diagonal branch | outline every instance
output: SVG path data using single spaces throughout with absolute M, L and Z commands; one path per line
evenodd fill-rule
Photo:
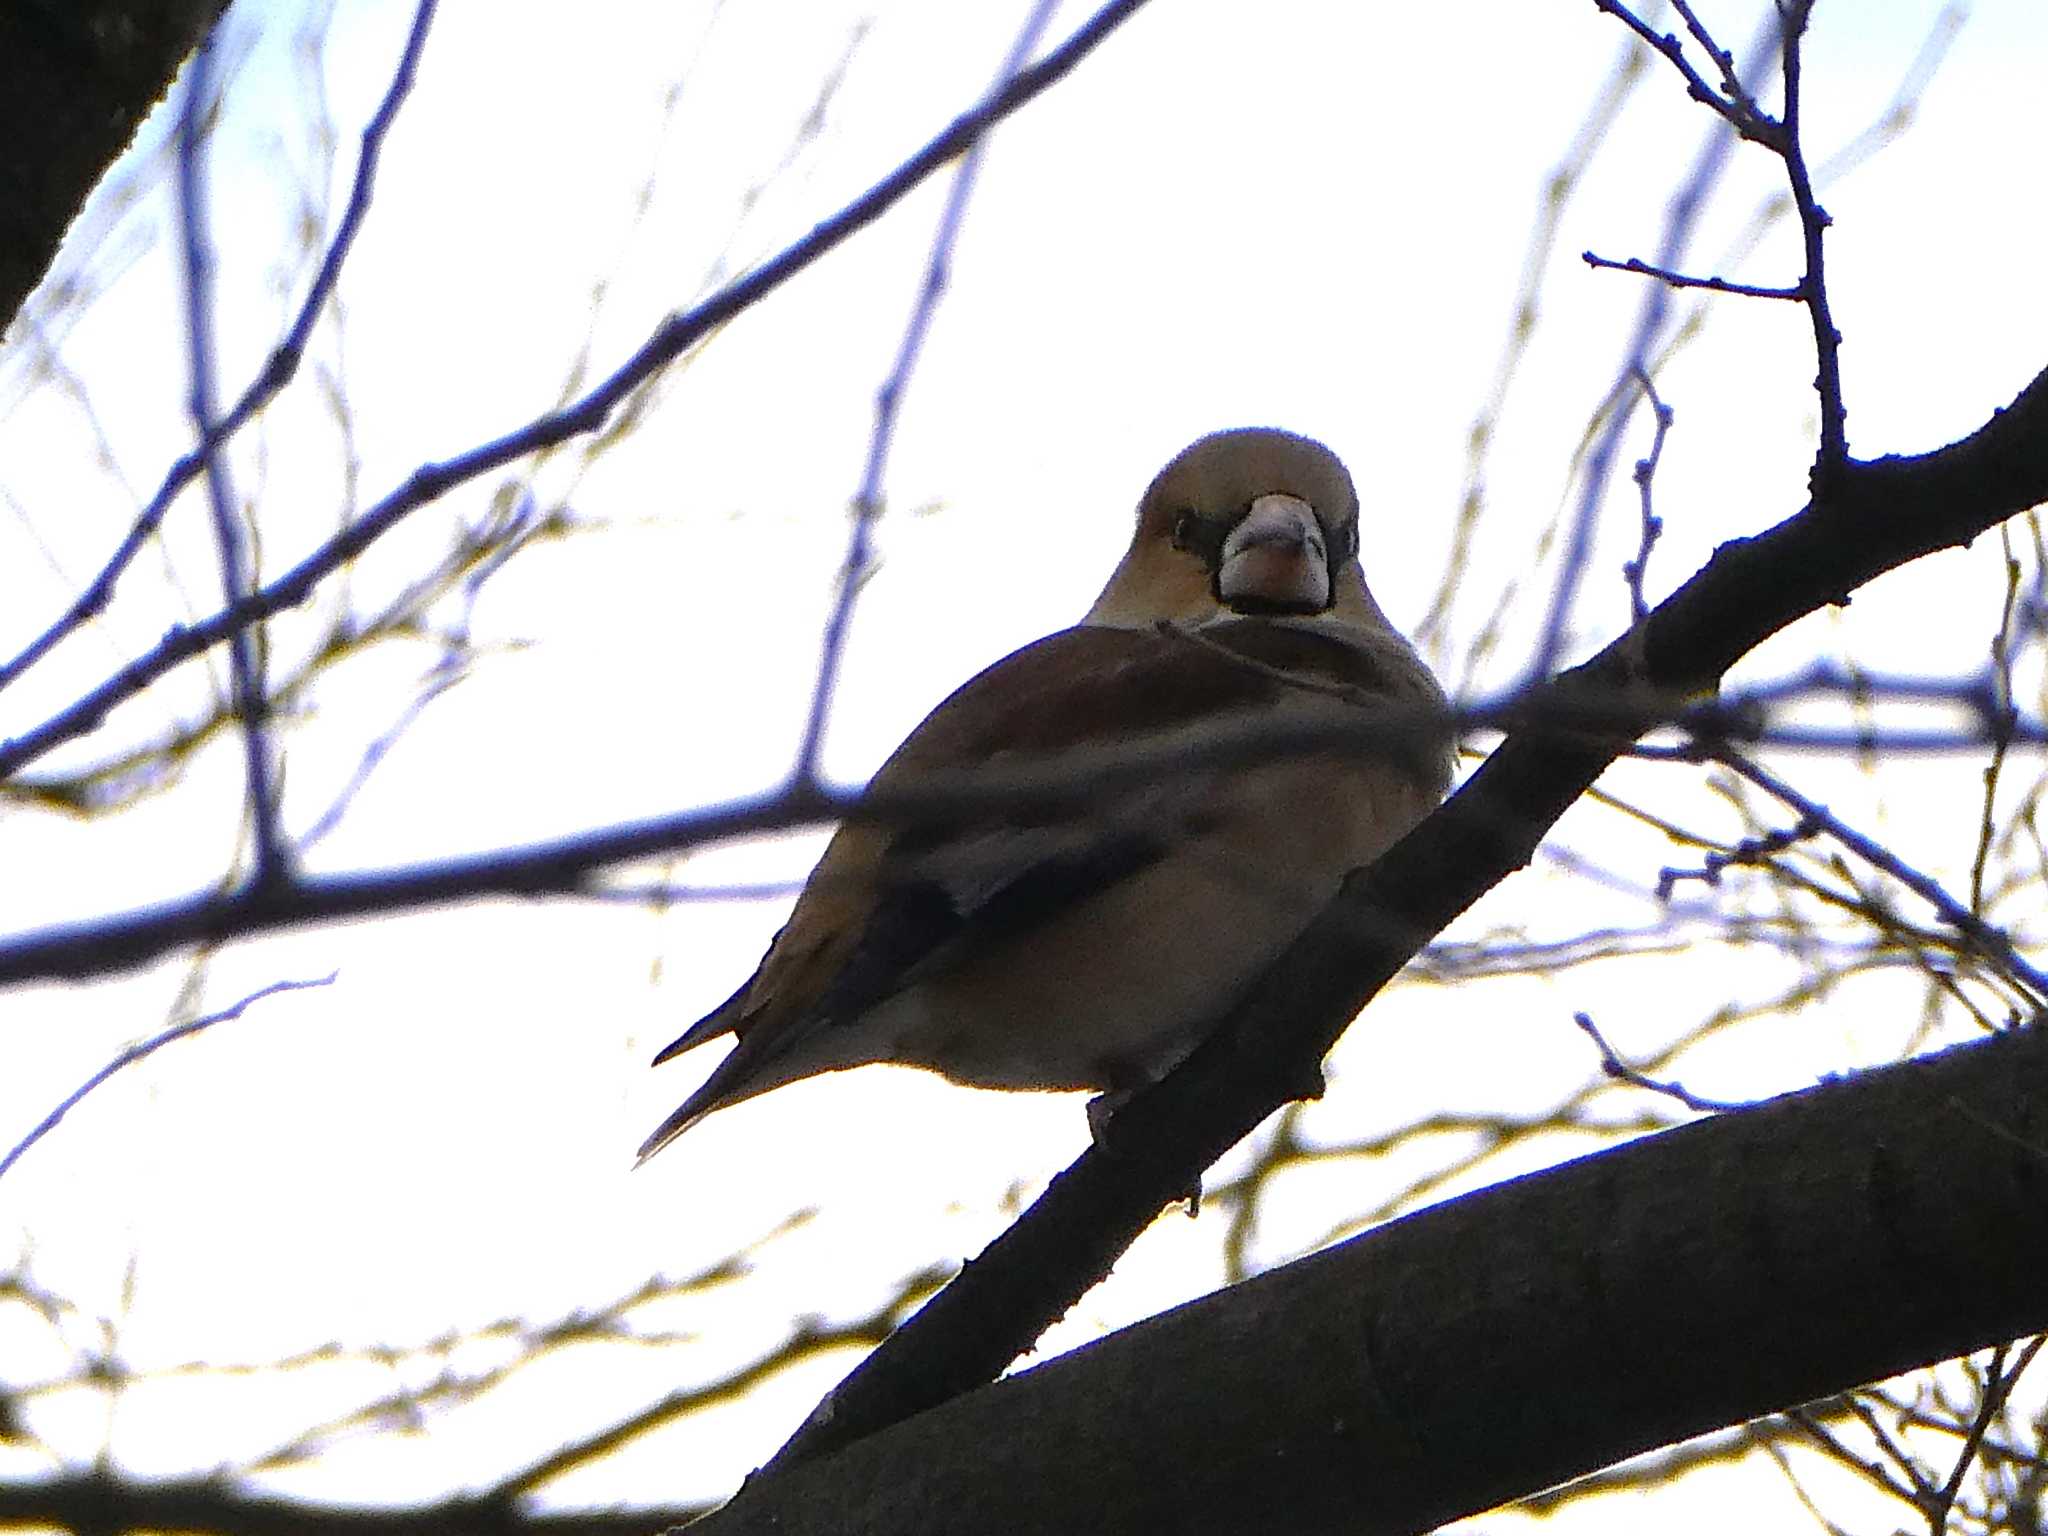
M 172 1025 L 118 1053 L 43 1117 L 33 1129 L 0 1157 L 0 1176 L 4 1176 L 33 1145 L 55 1129 L 64 1117 L 91 1093 L 122 1070 L 150 1056 L 163 1047 L 202 1032 L 218 1024 L 240 1018 L 251 1005 L 279 993 L 331 985 L 337 973 L 329 973 L 326 977 L 303 980 L 281 980 L 261 988 L 222 1010 Z
M 296 376 L 315 323 L 325 308 L 369 210 L 385 140 L 416 79 L 417 66 L 438 0 L 420 0 L 404 50 L 387 92 L 363 130 L 355 178 L 342 219 L 294 321 L 257 376 L 227 413 L 203 433 L 200 443 L 173 464 L 112 555 L 84 591 L 61 616 L 11 659 L 0 665 L 0 689 L 7 687 L 87 620 L 104 611 L 122 574 L 154 533 L 177 495 L 202 471 L 208 457 L 227 443 Z
M 750 1487 L 697 1529 L 705 1536 L 956 1532 L 961 1509 L 1001 1509 L 1004 1536 L 1053 1536 L 1076 1530 L 1227 1536 L 1266 1530 L 1301 1536 L 1415 1536 L 1636 1455 L 1806 1402 L 1796 1421 L 1852 1452 L 1825 1422 L 1843 1413 L 1819 1398 L 2042 1328 L 2048 1306 L 2039 1278 L 2048 1259 L 2041 1106 L 2048 1095 L 2048 1034 L 2025 1028 L 1776 1097 L 1740 1114 L 1713 1116 L 1453 1198 L 1136 1324 Z M 1882 1463 L 1843 1462 L 1928 1512 L 1941 1492 L 1922 1472 L 1927 1502 Z
M 2019 953 L 2009 937 L 1983 920 L 1949 894 L 1932 877 L 1905 863 L 1875 840 L 1847 826 L 1840 818 L 1740 752 L 1720 747 L 1711 756 L 1801 815 L 1802 823 L 1827 834 L 1867 862 L 1917 894 L 1989 961 L 2033 994 L 2036 1007 L 2048 1001 L 2048 976 Z
M 1761 110 L 1739 80 L 1726 51 L 1713 44 L 1687 8 L 1680 10 L 1693 34 L 1708 48 L 1728 87 L 1727 95 L 1713 88 L 1686 56 L 1682 42 L 1675 33 L 1660 33 L 1619 0 L 1593 0 L 1596 8 L 1618 19 L 1673 66 L 1685 79 L 1689 96 L 1722 117 L 1741 137 L 1775 150 L 1781 150 L 1782 125 Z
M 901 405 L 950 277 L 952 258 L 988 140 L 984 134 L 960 159 L 931 245 L 922 282 L 889 374 L 877 392 L 874 421 L 861 483 L 854 500 L 852 526 L 841 567 L 837 594 L 825 629 L 820 660 L 793 778 L 798 783 L 816 783 L 823 740 L 855 604 L 873 564 L 873 532 L 884 506 L 883 484 Z M 1025 66 L 1051 20 L 1057 0 L 1035 0 L 1023 26 L 1008 51 L 988 95 L 996 99 Z
M 247 597 L 194 624 L 173 627 L 155 649 L 131 662 L 45 721 L 0 746 L 0 779 L 8 778 L 55 747 L 97 729 L 112 709 L 137 695 L 175 667 L 225 641 L 231 634 L 305 601 L 320 582 L 382 538 L 413 512 L 463 483 L 544 448 L 599 430 L 625 398 L 693 346 L 874 222 L 923 182 L 975 144 L 988 130 L 1061 80 L 1147 1 L 1109 0 L 1065 40 L 1001 90 L 967 110 L 882 180 L 794 243 L 701 303 L 662 322 L 629 358 L 581 398 L 449 459 L 420 466 L 398 487 L 295 566 Z
M 1550 826 L 1655 717 L 1650 712 L 1605 734 L 1546 726 L 1539 706 L 1713 690 L 1728 667 L 1772 634 L 1889 571 L 1942 548 L 1957 546 L 2048 497 L 2048 370 L 1970 437 L 1926 455 L 1849 464 L 1824 497 L 1760 535 L 1727 543 L 1634 631 L 1537 692 L 1531 725 L 1512 732 L 1476 774 L 1436 813 L 1373 865 L 1350 876 L 1341 893 L 1178 1070 L 1120 1110 L 1108 1149 L 1089 1148 L 1018 1221 L 825 1399 L 769 1466 L 776 1468 L 820 1456 L 992 1380 L 1110 1270 L 1161 1210 L 1183 1197 L 1211 1164 L 1284 1102 L 1313 1090 L 1317 1064 L 1352 1020 L 1422 945 L 1493 886 L 1527 863 Z

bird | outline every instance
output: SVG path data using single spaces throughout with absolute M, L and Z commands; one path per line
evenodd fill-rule
M 1130 546 L 1082 621 L 1014 651 L 957 688 L 916 726 L 872 778 L 869 793 L 912 794 L 921 779 L 978 769 L 1086 773 L 1088 754 L 1127 753 L 1158 764 L 1136 787 L 1063 804 L 842 823 L 754 973 L 727 999 L 657 1054 L 656 1065 L 730 1033 L 738 1043 L 638 1149 L 641 1164 L 709 1114 L 817 1074 L 885 1061 L 925 1068 L 963 1085 L 1009 1090 L 1094 1091 L 1113 1106 L 1181 1061 L 1358 867 L 1370 862 L 1428 814 L 1447 792 L 1456 749 L 1446 698 L 1431 672 L 1374 601 L 1359 562 L 1359 498 L 1349 471 L 1326 445 L 1286 430 L 1259 427 L 1209 433 L 1174 456 L 1142 493 Z M 1354 733 L 1331 747 L 1236 761 L 1198 749 L 1220 733 L 1327 727 Z M 1383 733 L 1354 730 L 1375 711 L 1392 724 Z

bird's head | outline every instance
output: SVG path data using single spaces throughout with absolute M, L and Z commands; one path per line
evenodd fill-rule
M 1184 449 L 1156 476 L 1140 501 L 1133 543 L 1086 618 L 1086 623 L 1132 628 L 1166 619 L 1195 623 L 1230 615 L 1330 615 L 1340 621 L 1360 622 L 1372 608 L 1357 564 L 1358 496 L 1342 461 L 1320 443 L 1276 428 L 1248 428 L 1210 434 Z

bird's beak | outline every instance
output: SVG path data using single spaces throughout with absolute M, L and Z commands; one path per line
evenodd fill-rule
M 1312 507 L 1302 499 L 1282 494 L 1270 494 L 1257 498 L 1224 541 L 1217 579 L 1220 598 L 1229 605 L 1318 613 L 1330 604 L 1331 580 L 1323 534 Z

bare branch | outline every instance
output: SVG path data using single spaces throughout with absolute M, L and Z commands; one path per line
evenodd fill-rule
M 1775 830 L 1756 837 L 1745 838 L 1726 851 L 1709 852 L 1698 869 L 1667 867 L 1660 871 L 1655 892 L 1660 901 L 1668 901 L 1676 887 L 1683 881 L 1697 880 L 1709 886 L 1719 885 L 1722 872 L 1733 867 L 1767 867 L 1775 855 L 1812 838 L 1822 830 L 1819 823 L 1803 818 L 1793 826 Z
M 1294 727 L 1256 720 L 1220 726 L 1195 743 L 1114 745 L 1050 760 L 931 775 L 886 794 L 817 784 L 784 786 L 718 805 L 417 865 L 295 879 L 277 887 L 202 892 L 151 907 L 0 939 L 0 985 L 38 978 L 81 977 L 115 972 L 183 946 L 351 917 L 383 915 L 485 896 L 606 896 L 598 877 L 610 867 L 745 836 L 848 820 L 900 825 L 994 811 L 1072 811 L 1098 806 L 1154 780 L 1162 767 L 1239 766 L 1318 749 L 1395 750 L 1441 724 L 1426 708 L 1378 704 L 1348 722 Z M 1679 745 L 1624 745 L 1615 751 L 1643 759 L 1695 763 L 1732 743 L 1837 752 L 1866 750 L 1873 738 L 1868 730 L 1772 725 L 1769 708 L 1833 694 L 1857 698 L 1890 687 L 1898 699 L 1950 703 L 1968 710 L 1974 725 L 1937 730 L 1886 730 L 1882 745 L 1894 754 L 1975 750 L 1989 738 L 1975 681 L 1845 679 L 1823 666 L 1782 682 L 1699 703 L 1693 690 L 1661 690 L 1645 684 L 1602 691 L 1515 693 L 1453 709 L 1450 723 L 1459 734 L 1488 730 L 1540 733 L 1559 740 L 1611 740 L 1613 733 L 1670 725 L 1687 738 Z M 2048 745 L 2048 722 L 1999 716 L 1995 728 L 2013 745 Z M 1616 643 L 1641 646 L 1639 635 Z
M 10 1170 L 35 1143 L 51 1132 L 76 1105 L 115 1074 L 176 1041 L 201 1032 L 217 1024 L 237 1019 L 253 1004 L 278 993 L 327 986 L 334 982 L 337 973 L 329 973 L 326 977 L 275 982 L 248 995 L 224 1010 L 174 1025 L 126 1049 L 94 1073 L 60 1103 L 0 1159 L 0 1177 Z
M 1638 489 L 1641 521 L 1638 548 L 1634 557 L 1624 565 L 1624 576 L 1630 596 L 1632 626 L 1641 624 L 1649 612 L 1644 590 L 1648 561 L 1664 525 L 1654 511 L 1654 482 L 1666 439 L 1674 419 L 1674 412 L 1660 397 L 1649 374 L 1638 370 L 1638 382 L 1653 411 L 1654 427 L 1650 452 L 1636 463 L 1632 477 Z
M 1782 141 L 1777 147 L 1785 163 L 1801 229 L 1806 266 L 1799 286 L 1811 317 L 1818 367 L 1815 383 L 1820 405 L 1820 446 L 1813 477 L 1816 488 L 1840 472 L 1848 457 L 1839 352 L 1842 336 L 1833 321 L 1825 278 L 1823 237 L 1832 220 L 1817 203 L 1801 140 L 1803 38 L 1814 0 L 1780 0 L 1779 8 L 1783 21 L 1783 69 L 1785 98 Z
M 1147 0 L 1110 0 L 1038 63 L 1022 71 L 995 97 L 970 108 L 874 186 L 784 250 L 687 311 L 670 316 L 614 372 L 565 408 L 543 414 L 498 438 L 441 461 L 421 465 L 399 486 L 295 566 L 245 599 L 193 624 L 173 627 L 156 648 L 131 662 L 39 725 L 0 745 L 0 778 L 7 778 L 55 747 L 98 728 L 113 708 L 140 693 L 176 666 L 210 649 L 238 630 L 305 601 L 319 582 L 367 549 L 416 510 L 463 483 L 543 448 L 601 429 L 621 402 L 691 347 L 871 224 L 995 125 L 1065 77 Z
M 455 1532 L 491 1532 L 503 1536 L 646 1536 L 667 1521 L 676 1524 L 704 1514 L 703 1507 L 546 1512 L 488 1497 L 454 1496 L 417 1508 L 321 1507 L 299 1499 L 239 1492 L 215 1478 L 128 1480 L 109 1471 L 95 1470 L 0 1484 L 0 1523 L 80 1530 L 163 1530 L 213 1532 L 220 1536 L 446 1536 Z
M 246 600 L 251 574 L 225 450 L 213 440 L 217 425 L 214 343 L 212 317 L 215 268 L 202 159 L 203 124 L 210 111 L 213 60 L 221 29 L 218 22 L 193 56 L 181 120 L 177 178 L 186 315 L 190 413 L 198 435 L 219 561 L 223 602 L 230 608 Z M 240 719 L 245 751 L 245 789 L 254 847 L 254 882 L 264 886 L 289 877 L 289 853 L 281 834 L 267 720 L 269 704 L 259 649 L 260 626 L 239 627 L 228 639 L 234 713 Z
M 1666 325 L 1670 303 L 1669 291 L 1660 285 L 1645 294 L 1615 378 L 1593 414 L 1580 482 L 1563 554 L 1544 617 L 1539 646 L 1524 678 L 1532 685 L 1551 675 L 1561 665 L 1574 605 L 1588 569 L 1597 525 L 1628 411 L 1637 396 L 1636 376 L 1653 372 L 1651 353 Z M 1656 265 L 1676 270 L 1730 158 L 1735 139 L 1719 125 L 1709 133 L 1685 179 L 1667 204 Z M 1752 48 L 1753 55 L 1766 56 L 1764 38 L 1776 39 L 1776 27 L 1772 22 Z
M 1816 489 L 1847 462 L 1846 421 L 1839 353 L 1842 337 L 1833 322 L 1825 278 L 1823 235 L 1831 221 L 1816 199 L 1801 138 L 1802 46 L 1814 0 L 1775 0 L 1785 98 L 1782 119 L 1773 119 L 1756 106 L 1752 97 L 1715 92 L 1685 56 L 1682 43 L 1675 34 L 1659 34 L 1618 0 L 1594 0 L 1596 7 L 1622 21 L 1675 66 L 1688 81 L 1689 94 L 1712 109 L 1741 136 L 1771 149 L 1784 163 L 1801 230 L 1805 267 L 1800 283 L 1791 289 L 1729 285 L 1718 279 L 1684 279 L 1666 263 L 1655 266 L 1607 261 L 1586 253 L 1588 264 L 1644 272 L 1677 287 L 1707 288 L 1762 297 L 1799 299 L 1809 311 L 1815 338 L 1821 441 L 1813 475 Z M 1717 47 L 1689 8 L 1681 3 L 1680 12 L 1695 37 L 1716 61 L 1731 92 L 1740 92 L 1739 77 L 1727 53 Z
M 1689 26 L 1710 52 L 1732 91 L 1728 96 L 1716 91 L 1687 59 L 1681 40 L 1673 33 L 1659 33 L 1619 0 L 1592 0 L 1597 9 L 1620 20 L 1676 68 L 1685 79 L 1690 97 L 1709 107 L 1743 138 L 1779 150 L 1780 125 L 1757 107 L 1752 96 L 1741 89 L 1727 54 L 1713 45 L 1687 8 L 1680 9 Z
M 1801 815 L 1802 824 L 1822 830 L 1876 868 L 1895 879 L 1933 906 L 1941 917 L 1972 943 L 1982 954 L 2031 991 L 2036 1008 L 2048 1003 L 2048 976 L 2021 956 L 2010 937 L 1949 895 L 1935 880 L 1910 866 L 1875 841 L 1845 825 L 1838 817 L 1739 752 L 1721 749 L 1714 757 Z
M 1978 1409 L 1946 1483 L 1923 1506 L 1931 1536 L 1943 1536 L 1964 1481 L 1990 1429 L 2004 1409 L 2017 1382 L 2048 1341 L 2048 1335 L 2037 1335 L 2025 1345 L 2017 1359 L 2007 1368 L 2007 1347 L 1995 1349 Z
M 1727 99 L 1744 112 L 1759 119 L 1764 115 L 1754 97 L 1742 81 L 1736 69 L 1732 52 L 1718 44 L 1686 0 L 1673 0 L 1673 4 L 1694 39 L 1713 61 L 1721 76 L 1721 89 Z
M 0 690 L 12 683 L 79 626 L 104 611 L 122 574 L 158 527 L 173 501 L 217 453 L 296 376 L 313 328 L 326 305 L 369 210 L 385 140 L 415 82 L 417 65 L 439 0 L 420 0 L 402 56 L 385 95 L 364 129 L 355 176 L 343 218 L 287 334 L 227 414 L 204 429 L 200 443 L 173 464 L 117 549 L 73 605 L 15 657 L 0 665 Z
M 1740 283 L 1714 276 L 1702 277 L 1692 276 L 1647 263 L 1638 258 L 1619 260 L 1600 256 L 1590 250 L 1582 252 L 1582 259 L 1591 268 L 1622 271 L 1652 277 L 1673 288 L 1698 289 L 1749 297 L 1797 301 L 1805 299 L 1804 289 L 1797 287 L 1778 287 Z
M 883 484 L 898 412 L 950 275 L 950 264 L 987 142 L 986 131 L 970 143 L 953 178 L 929 254 L 923 279 L 890 373 L 876 395 L 875 414 L 862 481 L 853 503 L 852 523 L 794 771 L 795 782 L 815 784 L 825 728 L 854 604 L 872 565 L 872 531 L 883 510 Z M 1036 0 L 1006 55 L 985 101 L 993 104 L 1013 82 L 1039 44 L 1058 0 Z
M 1681 1084 L 1663 1081 L 1650 1077 L 1625 1062 L 1606 1039 L 1588 1013 L 1580 1011 L 1573 1014 L 1573 1021 L 1592 1041 L 1600 1054 L 1602 1071 L 1609 1078 L 1651 1091 L 1675 1100 L 1691 1110 L 1702 1113 L 1732 1112 L 1748 1107 L 1746 1102 L 1712 1099 L 1693 1093 Z
M 1415 631 L 1416 642 L 1430 651 L 1433 660 L 1445 635 L 1485 506 L 1485 469 L 1512 385 L 1535 335 L 1541 312 L 1539 298 L 1562 217 L 1613 125 L 1646 70 L 1640 50 L 1625 42 L 1561 160 L 1548 171 L 1517 280 L 1509 331 L 1485 399 L 1468 432 L 1465 465 L 1452 540 L 1440 583 Z
M 849 1445 L 991 1380 L 1094 1285 L 1164 1209 L 1279 1105 L 1300 1095 L 1303 1078 L 1423 943 L 1528 859 L 1546 833 L 1638 732 L 1625 724 L 1604 742 L 1535 727 L 1512 735 L 1439 810 L 1344 886 L 1339 896 L 1263 974 L 1188 1059 L 1119 1110 L 1117 1145 L 1087 1150 L 1008 1231 L 828 1395 L 769 1466 L 786 1467 Z M 1654 688 L 1710 688 L 1735 661 L 1784 627 L 1883 571 L 1969 537 L 2048 495 L 2048 370 L 1969 438 L 1922 458 L 1853 465 L 1833 491 L 1763 534 L 1722 546 L 1703 569 L 1650 612 L 1639 654 Z M 1638 666 L 1631 635 L 1546 687 L 1545 696 L 1616 689 Z M 1980 493 L 1970 502 L 1952 493 L 1967 482 Z

